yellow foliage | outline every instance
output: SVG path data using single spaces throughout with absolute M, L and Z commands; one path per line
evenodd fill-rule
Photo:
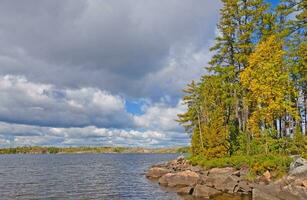
M 296 95 L 295 90 L 289 74 L 290 73 L 284 62 L 285 51 L 283 49 L 283 44 L 281 40 L 274 35 L 269 37 L 258 45 L 254 53 L 249 58 L 249 65 L 240 75 L 242 85 L 247 89 L 249 93 L 248 98 L 249 96 L 248 102 L 256 106 L 248 121 L 248 127 L 251 132 L 257 136 L 260 132 L 260 123 L 267 127 L 271 127 L 275 119 L 287 113 L 293 117 L 298 119 L 298 115 L 294 105 L 293 106 L 290 97 Z

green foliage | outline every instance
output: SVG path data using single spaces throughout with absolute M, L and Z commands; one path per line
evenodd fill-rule
M 216 39 L 215 45 L 211 48 L 213 56 L 206 69 L 210 72 L 197 82 L 191 82 L 184 91 L 187 95 L 182 99 L 188 108 L 186 113 L 178 115 L 180 123 L 184 126 L 191 136 L 191 150 L 192 156 L 191 161 L 196 164 L 200 164 L 208 168 L 232 166 L 239 167 L 246 166 L 250 168 L 247 179 L 251 179 L 269 169 L 276 177 L 285 173 L 290 162 L 289 155 L 300 155 L 307 158 L 307 138 L 306 134 L 307 126 L 307 73 L 306 1 L 300 0 L 283 0 L 275 10 L 271 10 L 268 5 L 261 0 L 222 0 L 223 6 L 220 12 L 220 21 L 218 25 L 219 35 Z
M 50 154 L 55 154 L 59 153 L 60 149 L 55 147 L 48 147 L 47 150 Z
M 124 152 L 125 148 L 121 147 L 115 147 L 114 150 L 115 151 L 113 152 L 120 153 Z
M 194 156 L 189 158 L 190 162 L 194 165 L 198 165 L 202 166 L 207 169 L 219 167 L 234 167 L 238 169 L 245 167 L 249 167 L 249 173 L 247 179 L 251 179 L 251 177 L 256 177 L 257 175 L 261 175 L 268 170 L 272 172 L 274 177 L 279 177 L 286 173 L 289 167 L 292 160 L 290 157 L 286 156 L 270 154 L 271 155 L 257 154 L 259 155 L 249 156 L 244 155 L 236 156 L 232 156 L 220 158 L 207 159 L 201 156 Z
M 176 153 L 191 153 L 191 148 L 189 147 L 179 147 L 176 151 Z

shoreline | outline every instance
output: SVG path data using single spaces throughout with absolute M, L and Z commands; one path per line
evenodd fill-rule
M 232 167 L 217 168 L 205 169 L 199 166 L 194 166 L 187 160 L 181 156 L 174 160 L 170 161 L 166 163 L 158 164 L 151 167 L 146 174 L 147 178 L 156 182 L 163 187 L 171 188 L 180 195 L 184 197 L 189 197 L 199 199 L 205 198 L 208 199 L 214 198 L 226 194 L 236 196 L 240 199 L 265 200 L 303 200 L 307 199 L 307 161 L 299 157 L 295 158 L 291 165 L 288 174 L 281 178 L 276 180 L 271 180 L 271 175 L 269 171 L 265 172 L 262 176 L 258 177 L 255 181 L 250 181 L 245 178 L 249 169 L 244 167 L 239 169 Z
M 152 153 L 152 154 L 157 153 L 165 154 L 170 153 L 185 153 L 188 151 L 188 147 L 180 147 L 158 148 L 154 148 L 132 147 L 89 147 L 85 146 L 81 147 L 53 147 L 35 146 L 26 147 L 4 148 L 0 148 L 0 155 L 9 154 L 88 154 L 111 153 L 121 153 L 119 154 L 128 153 L 137 153 L 141 154 Z

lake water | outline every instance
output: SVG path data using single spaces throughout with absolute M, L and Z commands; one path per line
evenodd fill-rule
M 50 155 L 47 154 L 43 155 L 0 155 L 0 200 L 13 199 L 103 199 L 127 200 L 134 199 L 174 200 L 183 199 L 175 193 L 161 188 L 156 182 L 152 182 L 146 179 L 144 174 L 151 165 L 177 158 L 179 154 L 62 154 Z

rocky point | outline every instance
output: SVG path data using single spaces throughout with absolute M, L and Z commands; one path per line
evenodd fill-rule
M 173 188 L 179 195 L 190 195 L 196 198 L 206 198 L 208 199 L 224 193 L 234 194 L 249 195 L 252 200 L 303 200 L 307 199 L 307 162 L 305 159 L 298 157 L 294 157 L 290 167 L 289 173 L 281 179 L 272 182 L 271 172 L 267 171 L 260 177 L 256 181 L 252 182 L 246 180 L 245 176 L 248 172 L 247 168 L 236 169 L 231 167 L 221 168 L 215 168 L 207 170 L 199 166 L 192 166 L 182 155 L 175 160 L 153 166 L 152 166 L 146 174 L 146 177 L 150 179 L 157 180 L 160 185 Z

